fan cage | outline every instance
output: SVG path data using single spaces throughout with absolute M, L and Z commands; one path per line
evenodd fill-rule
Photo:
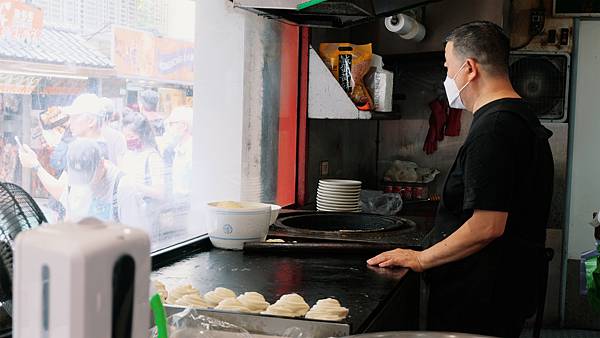
M 540 119 L 562 122 L 566 121 L 568 104 L 569 86 L 570 56 L 566 53 L 546 53 L 524 52 L 522 53 L 511 53 L 509 61 L 509 65 L 511 81 L 518 93 L 536 109 Z M 544 89 L 550 90 L 546 93 L 535 93 L 535 95 L 529 95 L 528 91 L 534 92 L 537 90 L 541 91 Z M 544 73 L 538 72 L 534 72 L 533 69 L 546 69 Z M 522 88 L 527 85 L 522 81 L 528 81 L 529 88 Z
M 47 221 L 41 210 L 32 198 L 23 189 L 16 185 L 11 183 L 0 183 L 0 256 L 12 280 L 12 268 L 13 264 L 12 251 L 15 238 L 21 231 L 33 228 Z

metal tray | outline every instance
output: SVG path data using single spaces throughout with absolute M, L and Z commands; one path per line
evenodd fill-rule
M 289 318 L 266 315 L 238 313 L 221 311 L 209 309 L 195 309 L 198 313 L 242 327 L 252 334 L 277 335 L 280 336 L 287 330 L 294 327 L 300 329 L 304 336 L 317 338 L 338 337 L 348 336 L 350 333 L 350 325 L 342 322 L 331 322 L 297 318 Z M 185 307 L 169 305 L 165 305 L 167 316 L 183 311 Z

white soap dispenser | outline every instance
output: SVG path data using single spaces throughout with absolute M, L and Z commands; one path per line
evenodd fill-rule
M 150 242 L 147 234 L 142 230 L 116 224 L 104 223 L 94 218 L 88 218 L 76 223 L 66 223 L 50 225 L 23 232 L 17 236 L 15 245 L 14 284 L 13 337 L 18 338 L 146 338 L 149 325 L 149 308 L 148 303 L 149 281 L 151 269 Z

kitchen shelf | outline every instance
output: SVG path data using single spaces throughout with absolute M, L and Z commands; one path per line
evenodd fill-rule
M 401 114 L 397 112 L 375 112 L 358 110 L 356 106 L 342 88 L 315 50 L 311 47 L 309 50 L 309 78 L 308 117 L 311 119 L 332 119 L 377 120 L 400 120 Z
M 398 112 L 371 112 L 371 120 L 398 120 L 402 118 L 402 114 Z

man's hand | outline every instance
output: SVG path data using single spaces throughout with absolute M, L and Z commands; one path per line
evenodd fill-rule
M 394 250 L 388 251 L 380 254 L 368 260 L 367 262 L 369 265 L 383 267 L 405 267 L 417 272 L 422 272 L 424 269 L 419 258 L 420 252 L 412 250 L 402 249 L 396 249 Z
M 37 155 L 28 145 L 24 144 L 23 146 L 19 147 L 19 156 L 21 163 L 24 168 L 32 168 L 38 166 L 39 166 L 39 161 Z

